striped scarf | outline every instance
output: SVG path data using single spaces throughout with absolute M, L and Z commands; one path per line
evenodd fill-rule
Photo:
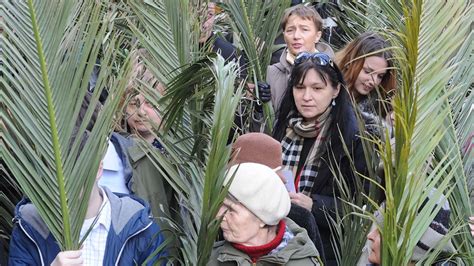
M 282 154 L 283 164 L 284 168 L 289 169 L 293 172 L 293 176 L 297 177 L 299 175 L 298 191 L 306 195 L 310 196 L 314 181 L 318 173 L 318 170 L 321 163 L 321 157 L 325 150 L 325 144 L 327 140 L 327 134 L 332 118 L 330 114 L 331 110 L 331 105 L 325 111 L 315 122 L 310 123 L 304 122 L 301 116 L 296 117 L 289 120 L 288 126 L 285 137 L 281 141 L 283 153 Z M 301 172 L 296 173 L 300 159 L 302 149 L 305 138 L 316 138 L 316 139 L 308 154 Z

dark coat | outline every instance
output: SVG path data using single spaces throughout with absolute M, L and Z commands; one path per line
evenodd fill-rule
M 352 191 L 355 192 L 355 182 L 356 174 L 351 165 L 352 161 L 357 172 L 363 174 L 367 174 L 367 168 L 361 139 L 358 134 L 359 130 L 356 118 L 352 108 L 347 108 L 345 114 L 343 114 L 346 119 L 346 125 L 345 130 L 342 134 L 343 143 L 340 138 L 336 128 L 332 129 L 330 141 L 327 144 L 326 150 L 322 157 L 321 164 L 317 175 L 314 180 L 311 196 L 313 200 L 312 212 L 317 222 L 324 248 L 324 253 L 329 266 L 335 257 L 331 244 L 331 235 L 329 225 L 324 212 L 334 214 L 336 210 L 336 200 L 339 207 L 344 204 L 337 199 L 339 196 L 337 183 L 332 170 L 339 168 L 344 179 Z M 350 154 L 346 154 L 344 146 L 346 146 Z

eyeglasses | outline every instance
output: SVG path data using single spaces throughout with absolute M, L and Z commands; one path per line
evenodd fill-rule
M 331 65 L 329 66 L 334 67 L 333 62 L 327 54 L 321 53 L 314 53 L 302 52 L 297 55 L 295 59 L 294 64 L 297 65 L 308 60 L 312 60 L 311 61 L 321 66 Z

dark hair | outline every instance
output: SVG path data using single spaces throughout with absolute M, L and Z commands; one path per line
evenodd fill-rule
M 391 51 L 387 50 L 390 46 L 390 44 L 378 34 L 373 32 L 366 32 L 356 38 L 336 54 L 336 61 L 342 72 L 346 81 L 349 92 L 353 93 L 355 83 L 361 70 L 362 70 L 366 56 L 378 56 L 385 59 L 389 68 L 383 78 L 380 84 L 382 88 L 381 92 L 384 99 L 387 95 L 396 89 L 396 76 L 395 71 L 393 68 L 393 56 Z
M 284 95 L 279 105 L 277 113 L 277 120 L 273 132 L 273 137 L 279 141 L 281 141 L 285 135 L 289 120 L 299 115 L 296 106 L 293 94 L 293 87 L 302 82 L 305 78 L 308 70 L 313 69 L 318 73 L 323 81 L 327 84 L 328 83 L 334 87 L 341 86 L 339 93 L 335 100 L 336 105 L 331 109 L 332 120 L 329 134 L 334 135 L 335 139 L 339 139 L 338 127 L 344 133 L 347 125 L 347 118 L 345 114 L 349 113 L 347 109 L 353 109 L 349 99 L 342 73 L 336 65 L 332 66 L 328 64 L 323 66 L 313 62 L 313 59 L 308 59 L 299 64 L 295 64 L 291 72 L 289 82 Z M 334 139 L 331 135 L 332 141 Z

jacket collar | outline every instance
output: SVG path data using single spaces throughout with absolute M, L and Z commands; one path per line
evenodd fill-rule
M 131 189 L 129 185 L 132 175 L 132 168 L 127 151 L 128 147 L 132 146 L 134 141 L 119 134 L 120 133 L 113 132 L 110 137 L 110 140 L 114 146 L 117 153 L 122 162 L 125 181 L 125 183 L 130 191 L 131 191 Z
M 297 225 L 290 218 L 285 218 L 285 221 L 289 230 L 294 234 L 294 237 L 289 241 L 287 246 L 275 254 L 262 256 L 259 260 L 275 264 L 285 264 L 292 259 L 301 259 L 314 257 L 318 257 L 319 253 L 309 238 L 306 231 Z M 224 241 L 221 248 L 219 249 L 219 253 L 217 258 L 219 262 L 233 261 L 240 265 L 243 263 L 251 263 L 250 257 L 246 254 L 236 249 L 228 242 Z

